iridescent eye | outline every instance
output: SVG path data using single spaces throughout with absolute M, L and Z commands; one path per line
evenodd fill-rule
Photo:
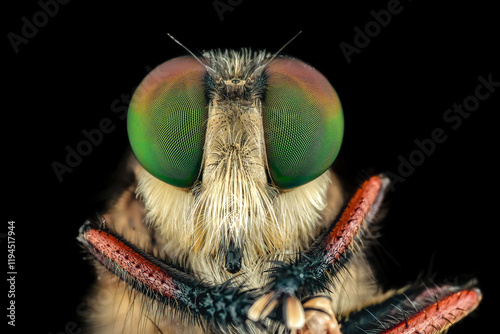
M 287 58 L 280 58 L 269 64 L 267 72 L 268 78 L 268 88 L 264 104 L 263 117 L 268 163 L 272 180 L 279 187 L 283 189 L 297 187 L 313 180 L 327 170 L 333 162 L 339 152 L 342 140 L 344 125 L 342 109 L 338 96 L 326 78 L 316 70 L 304 63 L 295 59 Z
M 207 106 L 203 81 L 206 70 L 194 57 L 180 57 L 168 61 L 155 68 L 141 83 L 134 94 L 131 101 L 128 114 L 127 127 L 132 150 L 140 163 L 149 173 L 161 180 L 177 187 L 190 187 L 196 180 L 199 173 L 202 159 L 207 113 Z

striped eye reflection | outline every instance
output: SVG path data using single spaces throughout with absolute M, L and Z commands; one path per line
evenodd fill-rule
M 340 149 L 343 136 L 344 124 L 342 109 L 338 96 L 326 78 L 316 70 L 302 62 L 291 58 L 281 58 L 272 62 L 268 67 L 268 89 L 264 103 L 263 118 L 266 147 L 269 168 L 272 180 L 279 188 L 286 189 L 293 188 L 310 182 L 326 171 L 334 161 Z
M 197 179 L 202 161 L 207 109 L 203 80 L 206 70 L 194 57 L 179 57 L 168 61 L 162 64 L 149 73 L 139 86 L 133 96 L 129 108 L 127 123 L 127 127 L 130 143 L 133 151 L 140 164 L 150 173 L 157 178 L 172 185 L 183 188 L 191 186 Z

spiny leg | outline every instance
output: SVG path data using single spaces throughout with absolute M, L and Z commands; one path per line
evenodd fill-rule
M 248 328 L 247 313 L 254 300 L 251 291 L 244 291 L 240 288 L 231 286 L 229 282 L 218 285 L 207 284 L 192 276 L 159 260 L 137 248 L 113 232 L 90 222 L 86 222 L 80 229 L 79 240 L 98 262 L 136 290 L 157 301 L 160 305 L 167 306 L 186 320 L 201 326 L 207 326 L 214 332 L 226 332 L 231 328 L 239 328 L 242 332 Z
M 249 310 L 249 318 L 256 321 L 268 316 L 277 320 L 282 320 L 291 331 L 302 329 L 306 322 L 306 315 L 299 299 L 305 297 L 314 295 L 329 290 L 334 284 L 335 274 L 342 269 L 352 254 L 352 250 L 362 231 L 366 222 L 372 220 L 380 208 L 389 180 L 382 175 L 372 177 L 363 183 L 351 199 L 339 219 L 334 222 L 329 229 L 322 234 L 312 246 L 295 260 L 289 263 L 279 263 L 270 270 L 270 282 L 265 289 L 267 293 L 260 298 Z M 272 313 L 277 305 L 283 305 L 283 314 Z M 329 309 L 323 310 L 319 313 L 329 313 Z M 337 328 L 331 333 L 339 333 Z M 336 321 L 332 315 L 332 322 Z
M 382 302 L 365 308 L 355 313 L 349 315 L 349 318 L 341 323 L 343 334 L 365 333 L 376 334 L 409 334 L 413 333 L 428 334 L 443 333 L 451 326 L 462 319 L 477 307 L 481 299 L 481 293 L 473 281 L 463 285 L 445 285 L 428 288 L 422 284 L 410 288 L 389 298 Z

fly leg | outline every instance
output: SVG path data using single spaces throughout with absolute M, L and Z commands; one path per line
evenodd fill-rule
M 303 334 L 322 333 L 340 333 L 330 303 L 324 303 L 325 297 L 309 298 L 308 297 L 327 292 L 335 287 L 335 278 L 345 267 L 352 256 L 354 250 L 369 222 L 373 220 L 379 209 L 389 182 L 382 174 L 370 178 L 361 185 L 349 202 L 338 219 L 324 232 L 308 250 L 301 254 L 294 260 L 288 263 L 279 263 L 269 271 L 270 282 L 265 288 L 265 294 L 259 298 L 249 311 L 249 318 L 256 321 L 266 317 L 281 321 L 293 332 L 298 331 Z M 323 329 L 314 331 L 310 328 L 316 315 L 326 319 L 323 323 Z M 278 305 L 282 306 L 281 313 Z
M 78 240 L 99 263 L 117 276 L 123 281 L 146 296 L 156 301 L 158 305 L 172 309 L 184 319 L 200 326 L 205 327 L 214 332 L 228 332 L 230 328 L 246 329 L 248 325 L 247 318 L 248 309 L 254 301 L 251 291 L 232 286 L 230 281 L 219 285 L 208 284 L 181 270 L 167 264 L 139 249 L 113 232 L 101 226 L 86 222 L 80 229 Z
M 481 300 L 481 293 L 473 280 L 463 285 L 456 285 L 446 284 L 439 286 L 428 287 L 423 284 L 418 284 L 394 295 L 379 303 L 364 308 L 359 311 L 349 315 L 349 318 L 342 322 L 342 334 L 366 333 L 381 334 L 444 333 L 455 323 L 461 320 L 476 308 Z

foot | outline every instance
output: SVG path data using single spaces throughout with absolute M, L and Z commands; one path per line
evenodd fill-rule
M 258 321 L 267 317 L 273 309 L 277 307 L 279 303 L 278 300 L 282 301 L 284 305 L 283 319 L 287 327 L 291 332 L 291 334 L 341 334 L 339 325 L 332 309 L 330 297 L 323 295 L 319 295 L 308 298 L 301 303 L 295 296 L 289 296 L 278 299 L 272 292 L 259 298 L 250 309 L 248 314 L 248 318 L 254 321 Z
M 305 315 L 305 324 L 303 328 L 295 332 L 298 334 L 341 334 L 339 325 L 332 310 L 331 299 L 327 296 L 319 295 L 306 299 L 302 304 Z

